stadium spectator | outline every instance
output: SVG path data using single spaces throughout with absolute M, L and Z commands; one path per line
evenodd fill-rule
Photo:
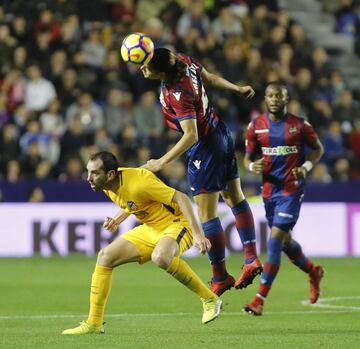
M 66 122 L 68 126 L 74 117 L 80 116 L 80 120 L 82 125 L 82 131 L 89 135 L 93 135 L 96 129 L 103 127 L 104 123 L 104 118 L 103 111 L 93 100 L 93 96 L 87 92 L 81 93 L 76 102 L 70 105 L 66 112 Z
M 92 155 L 87 164 L 88 175 L 87 179 L 93 191 L 102 191 L 121 208 L 113 218 L 105 217 L 104 228 L 113 233 L 117 230 L 121 222 L 125 220 L 129 215 L 134 214 L 143 224 L 121 235 L 99 252 L 97 261 L 91 282 L 90 307 L 88 319 L 75 328 L 64 330 L 63 334 L 72 335 L 104 333 L 103 320 L 105 307 L 110 293 L 113 269 L 120 265 L 136 261 L 141 264 L 151 260 L 157 266 L 166 271 L 200 298 L 203 304 L 203 310 L 202 323 L 206 324 L 219 316 L 222 302 L 214 293 L 210 291 L 184 260 L 180 259 L 181 255 L 194 244 L 202 254 L 209 250 L 211 244 L 204 236 L 193 211 L 189 198 L 185 195 L 166 185 L 150 172 L 143 169 L 119 168 L 118 161 L 111 153 L 101 152 Z
M 69 157 L 66 162 L 65 169 L 59 176 L 59 180 L 62 182 L 69 182 L 69 181 L 73 182 L 80 181 L 84 180 L 84 167 L 82 162 L 80 158 L 75 156 L 73 157 Z
M 119 89 L 113 88 L 108 91 L 106 101 L 104 108 L 105 127 L 113 139 L 116 140 L 119 136 L 120 132 L 129 124 L 133 122 L 133 118 L 132 114 L 129 109 L 126 105 L 126 101 L 128 94 Z
M 28 202 L 33 203 L 37 203 L 44 202 L 45 200 L 45 195 L 43 191 L 40 187 L 33 187 L 30 191 L 28 197 Z
M 286 253 L 293 264 L 309 275 L 310 283 L 310 303 L 316 303 L 320 295 L 320 289 L 319 285 L 324 273 L 323 267 L 315 265 L 303 254 L 300 244 L 291 238 L 291 232 L 297 221 L 299 215 L 307 174 L 320 159 L 323 153 L 323 147 L 310 124 L 294 115 L 288 114 L 286 106 L 289 100 L 288 91 L 282 83 L 273 82 L 267 85 L 265 92 L 265 101 L 267 112 L 251 122 L 247 131 L 246 153 L 243 164 L 251 171 L 263 175 L 262 192 L 267 221 L 271 229 L 271 234 L 267 244 L 267 257 L 257 293 L 251 303 L 244 305 L 244 310 L 255 315 L 262 315 L 264 302 L 280 267 L 282 250 Z M 305 158 L 304 149 L 306 145 L 312 149 Z M 267 132 L 257 132 L 266 130 Z
M 26 88 L 25 103 L 27 108 L 31 111 L 38 112 L 38 113 L 44 111 L 52 100 L 56 98 L 56 92 L 53 83 L 47 79 L 43 78 L 40 68 L 38 64 L 31 64 L 27 69 L 28 80 L 26 84 Z
M 212 30 L 216 39 L 217 43 L 221 44 L 229 37 L 234 37 L 232 36 L 240 37 L 243 32 L 243 28 L 240 20 L 237 19 L 230 7 L 224 5 L 220 10 L 217 18 L 212 21 Z
M 261 263 L 257 256 L 256 249 L 254 223 L 252 213 L 241 189 L 238 170 L 236 163 L 234 144 L 231 138 L 230 131 L 214 112 L 203 86 L 207 85 L 249 97 L 253 96 L 254 92 L 251 86 L 242 86 L 236 85 L 216 75 L 210 73 L 203 67 L 192 60 L 189 56 L 172 53 L 169 49 L 161 48 L 155 50 L 152 58 L 149 63 L 141 67 L 144 77 L 148 79 L 160 79 L 162 84 L 160 97 L 165 120 L 170 128 L 182 133 L 182 137 L 174 146 L 158 159 L 152 159 L 147 162 L 144 167 L 154 172 L 161 170 L 167 164 L 180 157 L 183 153 L 187 152 L 187 164 L 188 178 L 191 190 L 199 209 L 199 214 L 206 237 L 211 241 L 212 247 L 208 254 L 212 265 L 213 277 L 211 281 L 211 288 L 216 294 L 220 295 L 231 287 L 242 288 L 247 287 L 262 269 Z M 242 268 L 242 273 L 237 281 L 227 272 L 225 264 L 225 242 L 224 233 L 217 211 L 217 205 L 220 193 L 234 215 L 239 235 L 244 247 L 244 257 L 245 263 Z
M 81 45 L 81 50 L 84 56 L 84 61 L 88 66 L 93 67 L 98 69 L 102 67 L 103 65 L 106 53 L 106 50 L 101 40 L 101 34 L 100 30 L 92 29 L 88 34 L 88 39 Z
M 8 164 L 11 160 L 15 160 L 19 158 L 20 153 L 19 140 L 19 132 L 16 125 L 9 123 L 2 127 L 0 142 L 1 154 L 0 160 L 1 166 L 1 172 L 5 173 Z
M 161 146 L 161 134 L 164 127 L 163 124 L 163 120 L 160 108 L 157 103 L 155 92 L 151 91 L 146 91 L 140 98 L 139 103 L 135 106 L 134 111 L 134 119 L 135 125 L 138 131 L 139 136 L 145 144 L 152 148 L 152 152 L 157 154 L 161 153 L 162 149 L 155 149 Z

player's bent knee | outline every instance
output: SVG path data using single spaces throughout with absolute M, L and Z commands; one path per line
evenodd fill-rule
M 106 249 L 107 248 L 104 248 L 99 251 L 97 259 L 97 264 L 107 267 L 111 268 L 115 267 L 115 259 L 110 255 Z
M 167 270 L 169 267 L 171 263 L 171 259 L 168 258 L 162 254 L 157 252 L 153 252 L 151 256 L 152 262 L 162 269 Z

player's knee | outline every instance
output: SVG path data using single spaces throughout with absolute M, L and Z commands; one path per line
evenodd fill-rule
M 98 254 L 97 263 L 103 266 L 111 268 L 114 267 L 114 263 L 115 261 L 113 257 L 109 254 L 106 248 L 102 249 L 101 249 Z
M 151 256 L 152 262 L 162 269 L 167 270 L 169 267 L 171 263 L 171 259 L 166 256 L 160 252 L 153 252 Z

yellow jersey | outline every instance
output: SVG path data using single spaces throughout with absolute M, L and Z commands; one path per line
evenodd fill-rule
M 135 215 L 139 221 L 156 230 L 163 230 L 176 220 L 186 220 L 177 204 L 172 201 L 176 190 L 168 186 L 164 183 L 152 172 L 142 168 L 118 168 L 120 186 L 116 193 L 105 189 L 104 193 L 115 203 L 126 212 Z

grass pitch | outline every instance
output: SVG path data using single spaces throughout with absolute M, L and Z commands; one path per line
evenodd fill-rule
M 217 348 L 256 348 L 277 349 L 334 348 L 345 349 L 360 348 L 360 259 L 317 259 L 327 270 L 322 284 L 322 298 L 317 307 L 302 304 L 308 297 L 307 277 L 284 258 L 279 274 L 266 303 L 263 316 L 255 317 L 242 313 L 242 305 L 251 300 L 256 291 L 258 280 L 245 290 L 230 290 L 223 295 L 223 310 L 218 320 L 207 325 L 201 325 L 202 308 L 198 298 L 163 271 L 158 269 L 150 263 L 144 265 L 132 264 L 118 267 L 114 273 L 112 290 L 106 311 L 106 335 L 66 336 L 60 335 L 63 329 L 76 326 L 79 321 L 85 319 L 88 310 L 89 284 L 95 261 L 94 257 L 73 256 L 62 258 L 0 259 L 0 348 L 47 348 L 99 348 L 159 349 L 164 348 Z M 206 257 L 187 260 L 204 281 L 209 279 L 210 270 Z M 228 258 L 228 270 L 237 278 L 240 272 L 241 255 L 234 255 Z

